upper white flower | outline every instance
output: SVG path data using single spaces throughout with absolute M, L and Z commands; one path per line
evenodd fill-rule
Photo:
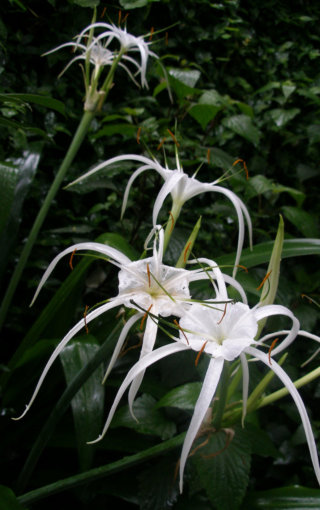
M 130 318 L 123 328 L 108 366 L 105 378 L 107 377 L 115 363 L 130 330 L 135 324 L 145 316 L 146 324 L 140 356 L 141 358 L 152 351 L 155 343 L 158 327 L 158 317 L 173 315 L 180 317 L 186 312 L 191 303 L 189 288 L 189 282 L 206 279 L 213 283 L 213 288 L 217 292 L 221 285 L 225 285 L 224 281 L 231 284 L 241 293 L 241 288 L 235 280 L 227 275 L 223 275 L 214 261 L 210 261 L 210 268 L 190 270 L 168 266 L 162 263 L 164 234 L 161 226 L 156 226 L 151 232 L 145 243 L 145 249 L 148 249 L 149 242 L 154 236 L 153 247 L 153 256 L 132 262 L 126 255 L 114 248 L 99 243 L 91 242 L 75 244 L 61 252 L 49 265 L 40 282 L 32 302 L 36 299 L 42 287 L 61 258 L 70 253 L 83 250 L 97 252 L 107 257 L 110 262 L 119 268 L 119 290 L 118 295 L 109 299 L 103 304 L 86 315 L 86 320 L 81 320 L 68 332 L 55 349 L 48 361 L 41 375 L 30 401 L 21 417 L 27 412 L 35 398 L 49 369 L 62 350 L 73 337 L 87 324 L 100 315 L 115 307 L 123 306 L 136 309 L 137 313 Z M 143 372 L 133 382 L 130 389 L 129 397 L 130 407 L 140 386 L 143 376 Z
M 82 53 L 74 57 L 63 70 L 62 74 L 75 62 L 79 60 L 87 60 L 95 66 L 94 73 L 94 78 L 98 77 L 101 70 L 104 66 L 110 66 L 119 55 L 121 55 L 119 65 L 124 68 L 133 81 L 138 84 L 135 78 L 139 75 L 142 87 L 148 87 L 146 76 L 147 64 L 149 56 L 159 58 L 150 48 L 150 42 L 146 42 L 142 36 L 137 37 L 127 32 L 126 28 L 122 29 L 112 24 L 98 22 L 89 25 L 75 38 L 75 42 L 67 42 L 45 53 L 46 55 L 54 52 L 69 46 L 73 47 L 75 51 L 79 51 Z M 129 53 L 139 53 L 140 57 L 140 61 L 126 54 Z M 99 35 L 90 37 L 90 34 L 96 29 L 103 30 Z M 133 71 L 131 71 L 127 64 L 133 64 Z M 82 44 L 86 40 L 91 41 L 87 44 Z
M 299 322 L 289 309 L 280 305 L 257 306 L 251 309 L 246 303 L 233 303 L 220 304 L 226 298 L 226 289 L 224 283 L 220 281 L 218 297 L 216 304 L 212 301 L 201 304 L 192 304 L 180 320 L 180 338 L 175 338 L 176 342 L 159 348 L 148 354 L 132 367 L 119 389 L 102 432 L 97 441 L 103 437 L 107 430 L 122 396 L 130 384 L 153 363 L 169 355 L 186 350 L 192 349 L 200 353 L 206 353 L 210 359 L 206 374 L 183 445 L 180 462 L 180 488 L 182 492 L 184 468 L 193 443 L 214 397 L 224 365 L 225 361 L 232 361 L 239 357 L 241 362 L 243 374 L 243 401 L 244 415 L 248 396 L 249 376 L 247 355 L 259 360 L 269 367 L 280 379 L 292 396 L 299 412 L 306 436 L 315 473 L 320 484 L 320 468 L 316 445 L 311 426 L 304 404 L 295 386 L 284 370 L 271 357 L 287 348 L 299 332 Z M 278 314 L 288 316 L 292 321 L 291 330 L 276 332 L 287 335 L 278 346 L 267 354 L 256 348 L 262 346 L 267 337 L 263 337 L 260 341 L 255 340 L 260 320 L 270 316 Z
M 178 216 L 184 203 L 190 199 L 202 193 L 209 192 L 217 192 L 223 194 L 232 202 L 237 214 L 239 227 L 237 249 L 233 274 L 234 277 L 239 263 L 244 240 L 244 216 L 248 226 L 250 241 L 250 246 L 252 243 L 252 226 L 250 217 L 247 209 L 244 203 L 235 193 L 228 189 L 218 185 L 220 179 L 207 183 L 203 183 L 193 176 L 191 177 L 184 172 L 177 156 L 176 161 L 176 169 L 171 170 L 167 166 L 163 168 L 156 159 L 152 159 L 142 156 L 131 154 L 114 157 L 101 163 L 71 183 L 70 186 L 115 163 L 123 161 L 133 161 L 142 164 L 131 176 L 127 184 L 124 196 L 121 215 L 123 215 L 126 207 L 130 190 L 135 179 L 142 173 L 147 170 L 155 170 L 165 181 L 155 201 L 153 212 L 153 225 L 157 224 L 159 212 L 167 196 L 171 194 L 173 204 L 172 209 Z

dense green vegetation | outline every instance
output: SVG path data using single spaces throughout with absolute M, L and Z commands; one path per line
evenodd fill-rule
M 248 414 L 245 428 L 225 420 L 222 428 L 199 439 L 198 447 L 186 465 L 184 492 L 180 497 L 175 472 L 183 440 L 206 368 L 205 356 L 195 367 L 193 352 L 162 360 L 147 371 L 135 407 L 138 423 L 133 420 L 124 399 L 104 440 L 92 447 L 85 443 L 98 435 L 119 385 L 139 355 L 139 323 L 130 337 L 125 356 L 121 357 L 103 388 L 100 382 L 123 322 L 130 314 L 109 312 L 90 324 L 89 333 L 77 336 L 53 366 L 30 413 L 20 422 L 10 420 L 22 411 L 54 347 L 89 307 L 117 294 L 117 269 L 104 261 L 75 255 L 71 272 L 68 257 L 58 265 L 32 308 L 28 307 L 45 268 L 55 255 L 74 243 L 93 241 L 109 244 L 135 260 L 143 253 L 143 244 L 152 226 L 152 209 L 163 180 L 154 172 L 145 172 L 133 183 L 124 219 L 119 220 L 125 186 L 136 165 L 129 162 L 119 163 L 65 190 L 64 186 L 101 161 L 122 154 L 155 154 L 160 163 L 175 169 L 175 142 L 168 130 L 175 134 L 184 171 L 191 176 L 201 164 L 197 179 L 209 183 L 228 173 L 222 185 L 234 191 L 247 205 L 253 224 L 253 252 L 249 251 L 247 234 L 241 263 L 250 270 L 237 273 L 252 306 L 260 299 L 258 287 L 266 272 L 281 214 L 285 224 L 285 241 L 276 303 L 289 307 L 300 320 L 301 328 L 319 335 L 319 180 L 320 140 L 319 8 L 316 2 L 280 0 L 225 0 L 217 3 L 206 0 L 120 0 L 119 5 L 97 0 L 9 0 L 0 13 L 1 88 L 0 93 L 0 286 L 4 295 L 30 229 L 82 117 L 84 97 L 83 75 L 77 62 L 57 78 L 73 55 L 68 47 L 46 56 L 40 55 L 70 40 L 91 22 L 95 5 L 98 20 L 118 24 L 126 16 L 127 31 L 136 35 L 148 34 L 153 26 L 152 49 L 162 60 L 149 59 L 147 76 L 150 89 L 139 89 L 119 67 L 105 104 L 93 120 L 79 152 L 74 159 L 44 221 L 9 308 L 1 333 L 2 352 L 0 382 L 2 396 L 0 465 L 2 473 L 1 508 L 54 508 L 75 503 L 79 509 L 100 508 L 120 504 L 144 510 L 178 509 L 304 508 L 307 497 L 312 508 L 320 508 L 320 491 L 315 478 L 300 420 L 289 396 Z M 199 216 L 203 221 L 194 248 L 195 256 L 215 259 L 231 275 L 238 233 L 234 206 L 220 194 L 205 193 L 186 203 L 166 254 L 165 263 L 175 265 Z M 283 367 L 293 381 L 319 367 L 319 355 L 302 369 L 300 365 L 316 351 L 317 343 L 301 337 L 291 345 Z M 316 440 L 319 436 L 319 382 L 315 380 L 299 390 L 309 413 Z M 254 363 L 250 363 L 250 392 L 268 371 Z M 279 317 L 268 319 L 266 332 L 289 326 Z M 282 387 L 275 377 L 268 386 L 266 395 Z M 159 217 L 165 224 L 170 207 L 168 199 Z M 167 343 L 166 335 L 160 333 L 159 344 Z M 228 429 L 236 431 L 229 445 Z M 203 288 L 198 284 L 197 295 L 201 300 Z M 241 399 L 240 384 L 234 399 Z M 250 172 L 247 180 L 243 161 Z

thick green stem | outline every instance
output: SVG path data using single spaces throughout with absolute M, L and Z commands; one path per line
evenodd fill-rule
M 9 308 L 17 286 L 22 274 L 33 246 L 37 238 L 40 229 L 45 219 L 52 202 L 65 176 L 67 171 L 76 155 L 83 140 L 87 132 L 95 113 L 93 112 L 84 112 L 82 119 L 75 134 L 71 144 L 45 199 L 33 225 L 26 243 L 23 249 L 19 260 L 11 279 L 0 310 L 0 330 L 5 320 L 6 315 Z
M 215 416 L 213 422 L 213 426 L 218 430 L 221 426 L 222 420 L 226 405 L 227 401 L 228 390 L 229 384 L 229 363 L 226 361 L 224 365 L 222 374 L 220 380 L 218 392 L 218 397 L 219 397 L 214 406 L 214 412 L 216 409 Z
M 155 446 L 149 448 L 141 452 L 124 458 L 107 465 L 99 467 L 77 475 L 64 479 L 46 486 L 31 491 L 19 497 L 18 500 L 21 504 L 31 504 L 41 499 L 49 497 L 55 494 L 99 479 L 105 477 L 109 476 L 125 469 L 127 469 L 140 463 L 174 449 L 183 443 L 185 436 L 185 431 L 179 435 Z
M 164 239 L 164 252 L 165 252 L 171 237 L 174 228 L 176 224 L 176 222 L 180 214 L 181 209 L 183 204 L 175 202 L 174 201 L 172 205 L 172 209 L 170 212 L 170 216 L 167 223 L 165 230 Z

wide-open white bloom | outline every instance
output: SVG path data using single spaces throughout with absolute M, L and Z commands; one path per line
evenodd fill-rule
M 226 291 L 224 283 L 220 281 L 219 290 L 222 291 L 215 306 L 213 301 L 200 304 L 192 304 L 187 313 L 182 316 L 179 324 L 181 329 L 180 336 L 174 343 L 158 348 L 144 357 L 130 370 L 118 391 L 102 433 L 96 441 L 100 440 L 107 431 L 116 409 L 124 393 L 133 380 L 150 365 L 167 356 L 182 351 L 191 349 L 201 353 L 206 353 L 210 359 L 206 374 L 183 445 L 180 462 L 180 488 L 182 492 L 184 467 L 191 448 L 215 394 L 225 362 L 240 358 L 243 372 L 243 405 L 245 409 L 248 395 L 249 374 L 247 356 L 260 360 L 275 373 L 286 387 L 294 400 L 301 417 L 316 477 L 320 484 L 320 470 L 317 450 L 310 422 L 303 402 L 296 388 L 286 373 L 275 360 L 271 357 L 287 348 L 299 332 L 299 322 L 289 309 L 280 305 L 269 305 L 250 308 L 247 304 L 238 302 L 221 304 L 226 298 Z M 262 341 L 255 340 L 260 320 L 273 315 L 286 315 L 292 320 L 292 326 L 281 343 L 274 349 L 267 354 L 258 349 L 262 345 Z
M 123 328 L 118 340 L 106 372 L 105 379 L 110 372 L 121 350 L 129 331 L 138 320 L 146 319 L 146 324 L 141 351 L 141 358 L 152 351 L 156 338 L 158 326 L 157 320 L 159 316 L 166 317 L 172 315 L 180 317 L 187 311 L 191 301 L 188 283 L 196 280 L 209 279 L 212 283 L 215 291 L 225 282 L 232 284 L 241 293 L 240 285 L 227 275 L 223 275 L 217 265 L 211 260 L 212 267 L 203 269 L 189 270 L 168 266 L 162 263 L 164 234 L 161 226 L 156 226 L 151 232 L 145 243 L 145 250 L 153 236 L 153 256 L 144 259 L 133 261 L 117 249 L 99 243 L 91 242 L 79 243 L 71 246 L 60 253 L 49 265 L 40 282 L 32 302 L 36 299 L 42 287 L 61 258 L 76 251 L 87 251 L 96 252 L 104 256 L 114 265 L 120 268 L 118 276 L 119 280 L 119 293 L 86 315 L 86 320 L 82 319 L 68 332 L 55 349 L 48 361 L 41 375 L 30 401 L 21 417 L 27 412 L 35 398 L 49 369 L 62 350 L 73 337 L 92 320 L 111 309 L 120 306 L 138 310 L 128 321 Z M 143 378 L 143 372 L 133 382 L 130 390 L 129 401 L 131 406 Z M 213 280 L 217 281 L 217 287 Z
M 140 75 L 141 87 L 148 87 L 146 77 L 147 63 L 150 56 L 155 58 L 159 58 L 154 52 L 150 50 L 150 42 L 146 42 L 142 36 L 137 37 L 127 32 L 126 28 L 122 29 L 112 24 L 99 22 L 88 25 L 73 41 L 65 43 L 45 53 L 47 55 L 66 47 L 72 47 L 76 51 L 81 51 L 80 55 L 75 55 L 61 73 L 62 74 L 75 62 L 81 60 L 89 60 L 94 66 L 94 78 L 98 77 L 101 70 L 104 66 L 109 66 L 121 55 L 119 64 L 128 74 L 133 81 L 137 84 L 136 77 Z M 102 30 L 101 34 L 90 37 L 90 33 L 96 29 Z M 140 57 L 140 61 L 128 55 L 127 53 L 138 53 Z M 128 63 L 134 67 L 131 71 Z M 91 41 L 87 43 L 88 38 Z
M 233 277 L 236 273 L 236 267 L 239 263 L 244 240 L 244 217 L 248 226 L 250 242 L 252 245 L 252 226 L 250 217 L 247 209 L 244 203 L 235 193 L 228 189 L 218 185 L 219 179 L 209 183 L 203 183 L 194 177 L 188 176 L 183 170 L 178 157 L 176 159 L 177 168 L 172 170 L 167 167 L 162 167 L 156 159 L 152 159 L 142 156 L 131 154 L 114 157 L 96 166 L 88 172 L 71 183 L 70 186 L 113 164 L 123 161 L 131 161 L 140 163 L 141 165 L 131 176 L 127 184 L 124 196 L 121 215 L 123 216 L 127 203 L 130 190 L 135 179 L 142 173 L 147 170 L 155 170 L 165 181 L 156 199 L 153 210 L 153 225 L 157 224 L 159 212 L 167 196 L 171 194 L 173 203 L 172 210 L 179 214 L 184 203 L 190 199 L 202 193 L 209 192 L 216 192 L 225 195 L 232 203 L 236 211 L 239 227 L 238 240 Z

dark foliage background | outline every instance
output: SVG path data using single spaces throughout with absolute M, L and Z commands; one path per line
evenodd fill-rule
M 154 47 L 167 69 L 174 102 L 169 100 L 161 69 L 154 61 L 149 64 L 149 90 L 138 91 L 120 68 L 102 113 L 96 118 L 68 174 L 66 184 L 98 162 L 123 153 L 144 153 L 143 143 L 154 153 L 163 137 L 168 164 L 174 166 L 174 144 L 167 130 L 176 131 L 181 161 L 189 175 L 203 162 L 198 178 L 204 182 L 214 181 L 239 158 L 246 161 L 250 177 L 248 181 L 238 165 L 224 185 L 239 194 L 247 205 L 254 225 L 254 245 L 275 239 L 280 214 L 284 216 L 286 238 L 319 238 L 319 116 L 320 94 L 319 8 L 316 2 L 297 1 L 177 0 L 121 0 L 120 5 L 96 0 L 29 0 L 12 0 L 3 4 L 0 18 L 1 90 L 0 103 L 1 253 L 0 285 L 4 291 L 36 214 L 65 153 L 82 114 L 84 92 L 81 72 L 76 63 L 58 80 L 58 75 L 71 57 L 67 49 L 41 58 L 42 53 L 71 39 L 91 21 L 93 5 L 97 6 L 98 17 L 117 23 L 119 9 L 128 14 L 127 30 L 135 35 L 165 29 L 154 36 Z M 30 329 L 71 272 L 67 263 L 59 265 L 31 310 L 28 305 L 45 268 L 55 255 L 71 244 L 104 236 L 120 249 L 139 255 L 150 228 L 153 200 L 162 183 L 157 175 L 146 173 L 134 183 L 124 221 L 119 220 L 123 191 L 134 166 L 126 163 L 68 190 L 60 189 L 39 236 L 13 302 L 2 333 L 2 375 L 1 452 L 2 484 L 19 493 L 18 477 L 32 446 L 69 380 L 98 349 L 119 319 L 110 314 L 91 324 L 89 337 L 81 337 L 88 349 L 83 353 L 76 341 L 61 364 L 56 363 L 29 415 L 20 423 L 8 419 L 21 411 L 54 345 L 82 315 L 85 305 L 92 305 L 117 293 L 117 272 L 100 260 L 85 268 L 65 300 L 45 316 L 42 328 Z M 124 503 L 126 507 L 158 510 L 172 507 L 178 509 L 258 508 L 262 491 L 296 485 L 318 488 L 295 407 L 288 398 L 249 416 L 247 429 L 239 429 L 234 455 L 243 455 L 251 470 L 240 476 L 241 489 L 228 487 L 228 479 L 219 482 L 223 492 L 215 491 L 215 468 L 204 470 L 200 454 L 187 464 L 185 493 L 179 497 L 174 477 L 179 448 L 86 485 L 46 498 L 46 509 L 73 503 L 80 509 Z M 77 403 L 59 420 L 27 484 L 20 494 L 149 448 L 186 429 L 191 411 L 168 406 L 156 409 L 154 404 L 172 388 L 201 380 L 205 367 L 204 359 L 196 371 L 192 359 L 165 361 L 148 371 L 138 402 L 142 416 L 138 425 L 131 421 L 125 406 L 118 413 L 113 427 L 99 447 L 89 450 L 84 443 L 98 432 L 121 379 L 139 355 L 134 348 L 118 364 L 99 398 L 107 403 L 96 408 L 84 394 L 78 406 L 87 408 L 77 421 Z M 203 220 L 195 249 L 197 254 L 215 259 L 233 253 L 237 238 L 237 222 L 232 206 L 217 195 L 205 194 L 186 204 L 167 256 L 168 263 L 175 263 L 199 215 Z M 301 321 L 301 328 L 318 333 L 318 306 L 301 298 L 302 292 L 319 301 L 319 258 L 315 255 L 283 259 L 277 302 L 290 307 Z M 299 365 L 313 353 L 317 345 L 306 339 L 293 344 L 284 367 L 293 380 L 318 366 L 317 357 L 303 371 Z M 300 390 L 313 423 L 316 440 L 319 433 L 319 383 L 315 382 Z M 260 296 L 256 288 L 266 272 L 266 263 L 238 275 L 254 305 Z M 59 100 L 64 106 L 64 112 L 27 101 L 15 102 L 8 93 L 41 94 Z M 222 433 L 210 438 L 212 451 L 217 451 L 224 440 Z M 19 502 L 3 489 L 0 498 L 21 508 Z M 260 370 L 253 365 L 251 373 L 252 388 L 261 378 Z M 233 491 L 238 496 L 231 502 L 226 500 L 222 488 Z M 319 507 L 319 493 L 306 492 L 297 497 L 314 496 Z M 97 372 L 92 391 L 96 391 L 102 374 Z M 270 320 L 270 327 L 282 327 L 282 322 Z M 137 145 L 136 134 L 141 126 L 141 143 Z M 42 501 L 26 507 L 42 509 Z M 8 166 L 12 165 L 14 178 L 8 176 Z M 134 346 L 138 340 L 138 333 L 130 340 Z M 278 382 L 272 382 L 270 390 L 278 389 Z M 271 502 L 277 493 L 267 493 Z M 252 455 L 244 447 L 249 441 Z M 279 493 L 286 503 L 286 491 Z M 161 150 L 156 156 L 163 162 Z

